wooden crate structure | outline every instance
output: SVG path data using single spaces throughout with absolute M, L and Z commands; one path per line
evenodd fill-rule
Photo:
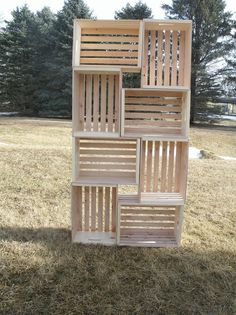
M 100 243 L 108 245 L 116 244 L 116 219 L 117 197 L 117 186 L 72 186 L 72 238 L 74 242 L 89 243 Z
M 90 184 L 88 183 L 97 184 L 139 184 L 139 163 L 140 139 L 124 139 L 110 138 L 106 139 L 84 138 L 76 138 L 74 141 L 74 169 L 73 182 L 81 184 Z
M 191 45 L 192 23 L 191 21 L 161 20 L 144 20 L 143 43 L 143 54 L 142 77 L 142 87 L 174 86 L 183 86 L 190 89 L 191 58 Z
M 142 38 L 142 22 L 137 20 L 119 20 L 115 21 L 109 20 L 88 20 L 75 20 L 74 25 L 73 67 L 80 66 L 93 66 L 114 67 L 123 68 L 131 71 L 136 68 L 141 68 Z
M 168 200 L 168 203 L 177 204 L 183 204 L 186 196 L 186 183 L 187 177 L 188 155 L 188 142 L 172 141 L 146 140 L 142 140 L 141 145 L 141 153 L 140 182 L 139 189 L 141 201 L 159 202 Z
M 122 105 L 121 128 L 121 136 L 137 137 L 154 136 L 155 139 L 168 137 L 171 139 L 187 139 L 188 135 L 189 121 L 189 101 L 190 93 L 186 90 L 147 89 L 122 89 Z
M 103 136 L 110 137 L 119 137 L 120 133 L 120 98 L 121 76 L 119 70 L 110 72 L 102 71 L 77 71 L 75 70 L 73 74 L 74 75 L 73 84 L 73 135 L 78 136 L 95 137 Z
M 119 20 L 115 21 L 103 20 L 75 20 L 73 40 L 73 86 L 72 99 L 73 103 L 72 122 L 72 200 L 71 207 L 72 229 L 72 241 L 77 243 L 148 247 L 175 247 L 180 245 L 184 206 L 186 195 L 190 101 L 191 33 L 191 21 L 160 20 Z M 129 89 L 122 87 L 122 77 L 124 72 L 137 72 L 141 74 L 141 88 Z M 136 194 L 117 195 L 120 185 L 139 185 Z
M 174 205 L 166 203 L 162 205 L 157 203 L 155 204 L 147 202 L 140 202 L 138 196 L 129 195 L 125 196 L 120 196 L 118 199 L 117 232 L 117 245 L 130 246 L 153 247 L 174 247 L 179 246 L 180 242 L 183 213 L 183 206 L 179 205 Z

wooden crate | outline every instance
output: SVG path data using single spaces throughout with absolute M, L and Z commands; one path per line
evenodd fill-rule
M 73 66 L 89 65 L 94 67 L 101 65 L 108 67 L 113 67 L 124 68 L 132 71 L 133 68 L 141 67 L 142 39 L 142 22 L 137 20 L 118 20 L 114 21 L 110 20 L 84 20 L 75 20 L 74 25 Z
M 74 71 L 73 82 L 73 136 L 100 137 L 119 137 L 120 133 L 120 95 L 121 79 L 120 70 L 116 71 L 109 72 L 101 71 L 97 72 L 95 71 L 91 72 L 85 71 Z
M 117 186 L 112 187 L 106 186 L 105 187 L 99 186 L 76 186 L 72 188 L 72 206 L 71 210 L 72 228 L 72 241 L 82 243 L 99 243 L 107 245 L 111 245 L 116 243 L 116 220 L 117 198 Z
M 186 196 L 187 169 L 188 167 L 188 142 L 172 141 L 157 141 L 143 140 L 141 143 L 141 155 L 140 178 L 140 184 L 139 189 L 141 201 L 145 201 L 155 203 L 161 203 L 175 204 L 179 205 L 183 204 Z
M 140 202 L 138 196 L 134 197 L 133 195 L 130 196 L 119 196 L 118 201 L 117 224 L 117 245 L 128 246 L 153 247 L 176 247 L 180 245 L 183 211 L 183 206 L 170 205 L 148 204 L 148 202 Z
M 162 20 L 144 20 L 143 58 L 142 71 L 142 87 L 165 86 L 182 86 L 190 88 L 191 60 L 191 45 L 192 25 L 192 21 Z
M 190 105 L 189 103 L 190 93 L 185 90 L 181 91 L 177 90 L 153 89 L 140 89 L 122 89 L 122 105 L 121 128 L 121 135 L 129 137 L 154 137 L 155 139 L 159 138 L 168 137 L 171 139 L 188 139 L 189 119 L 189 109 Z
M 133 139 L 125 139 L 109 138 L 107 139 L 73 138 L 73 155 L 74 159 L 73 164 L 73 184 L 84 184 L 139 184 L 139 161 L 140 141 Z

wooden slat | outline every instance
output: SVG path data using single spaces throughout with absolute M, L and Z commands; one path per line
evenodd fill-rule
M 156 209 L 154 210 L 149 208 L 145 208 L 145 210 L 144 210 L 146 215 L 173 215 L 171 216 L 175 215 L 175 210 L 171 210 L 167 209 L 168 210 L 162 210 Z M 143 213 L 143 210 L 139 208 L 129 209 L 122 208 L 122 214 L 136 214 Z
M 105 190 L 105 232 L 109 231 L 109 227 L 110 215 L 110 187 L 106 187 Z
M 137 120 L 126 120 L 126 126 L 130 126 L 139 128 L 141 126 L 139 125 L 148 126 L 148 128 L 153 129 L 151 128 L 156 129 L 154 128 L 158 126 L 161 127 L 177 127 L 181 128 L 181 122 L 175 121 L 169 121 L 153 120 L 150 124 L 150 120 L 141 120 L 135 119 Z
M 155 63 L 156 55 L 156 31 L 151 31 L 150 34 L 150 85 L 155 85 L 155 79 L 156 61 Z
M 101 124 L 101 131 L 106 131 L 106 91 L 107 79 L 106 75 L 101 75 L 101 116 L 100 120 Z
M 99 163 L 87 164 L 82 164 L 81 162 L 80 166 L 80 170 L 135 170 L 136 164 L 122 164 L 124 165 L 116 164 L 109 164 L 105 163 L 103 164 Z
M 81 156 L 82 154 L 85 155 L 85 154 L 89 155 L 100 156 L 98 155 L 108 156 L 106 155 L 115 156 L 133 156 L 137 152 L 135 151 L 129 150 L 125 151 L 117 150 L 86 150 L 84 149 L 80 151 Z
M 161 174 L 161 187 L 160 191 L 163 192 L 166 190 L 166 183 L 167 167 L 167 142 L 162 142 L 162 157 Z
M 174 216 L 164 215 L 159 216 L 155 214 L 153 215 L 148 215 L 144 214 L 140 215 L 127 215 L 122 214 L 121 216 L 121 220 L 124 221 L 142 221 L 140 222 L 152 221 L 154 223 L 153 221 L 161 222 L 162 221 L 170 221 L 174 222 L 175 218 Z
M 90 187 L 86 187 L 84 188 L 85 194 L 85 198 L 84 215 L 85 227 L 84 229 L 85 231 L 89 231 L 89 225 L 90 209 Z
M 112 187 L 112 223 L 111 221 L 112 228 L 112 232 L 116 232 L 116 219 L 117 203 L 117 189 L 114 187 Z
M 184 83 L 184 69 L 185 53 L 184 47 L 185 45 L 185 33 L 186 32 L 182 31 L 180 33 L 180 39 L 179 56 L 179 78 L 178 85 L 183 85 Z
M 160 146 L 160 142 L 156 141 L 154 143 L 155 148 L 153 149 L 155 150 L 154 153 L 154 166 L 153 183 L 153 190 L 154 192 L 158 191 L 158 185 L 159 169 L 159 162 Z
M 98 131 L 98 123 L 99 105 L 99 77 L 98 75 L 94 75 L 93 95 L 93 131 Z
M 145 31 L 144 42 L 144 54 L 143 59 L 144 57 L 144 62 L 142 70 L 143 71 L 142 80 L 143 80 L 142 83 L 143 85 L 147 85 L 148 83 L 148 31 Z
M 138 37 L 126 36 L 108 36 L 100 35 L 94 36 L 82 35 L 81 38 L 81 42 L 100 42 L 119 43 L 138 43 L 139 41 Z
M 114 86 L 114 76 L 112 75 L 109 76 L 108 85 L 108 132 L 112 132 L 113 130 L 113 104 Z
M 174 227 L 174 222 L 170 223 L 160 222 L 134 222 L 122 221 L 122 226 L 129 227 L 151 227 L 149 228 L 154 227 Z
M 145 177 L 146 161 L 146 143 L 147 143 L 146 141 L 142 141 L 141 146 L 142 144 L 142 150 L 141 155 L 142 153 L 141 160 L 141 166 L 140 183 L 140 190 L 143 191 L 144 191 L 145 187 Z
M 95 141 L 91 139 L 91 141 L 82 142 L 82 139 L 80 142 L 80 147 L 81 149 L 85 148 L 94 149 L 94 148 L 107 149 L 113 148 L 118 149 L 125 149 L 123 150 L 131 149 L 135 150 L 136 148 L 136 144 L 135 142 L 131 143 L 127 142 L 117 142 L 113 143 L 110 141 L 104 141 L 98 142 L 97 139 L 95 143 Z M 118 139 L 117 141 L 119 141 Z M 122 153 L 122 150 L 121 151 Z
M 169 85 L 170 73 L 170 31 L 166 31 L 165 34 L 165 50 L 164 73 L 164 85 Z
M 138 51 L 138 44 L 135 43 L 131 44 L 101 44 L 103 43 L 91 44 L 88 43 L 84 44 L 82 42 L 81 47 L 81 49 L 88 50 L 95 49 L 102 50 L 106 49 L 111 50 L 129 50 Z
M 83 130 L 84 128 L 84 124 L 85 106 L 85 81 L 84 83 L 85 76 L 82 74 L 80 74 L 79 77 L 79 86 L 80 96 L 78 102 L 79 100 L 79 112 L 80 130 Z
M 105 162 L 110 163 L 115 163 L 113 162 L 120 163 L 136 163 L 136 158 L 132 157 L 120 157 L 114 156 L 116 157 L 106 157 L 106 158 Z M 80 159 L 81 162 L 94 162 L 94 157 L 85 157 L 81 156 Z M 104 162 L 104 157 L 101 157 L 97 156 L 96 158 L 96 162 Z
M 152 157 L 153 147 L 153 143 L 152 141 L 148 141 L 148 145 L 147 158 L 147 169 L 146 186 L 146 191 L 150 192 L 151 191 L 152 181 Z
M 98 187 L 98 231 L 103 231 L 103 187 Z
M 172 191 L 173 183 L 173 177 L 174 161 L 174 150 L 175 146 L 174 142 L 170 142 L 169 145 L 169 156 L 168 163 L 169 161 L 168 170 L 168 192 L 171 192 Z
M 81 64 L 107 64 L 126 65 L 130 64 L 131 65 L 136 65 L 137 63 L 137 59 L 123 58 L 118 58 L 114 59 L 110 58 L 81 58 Z
M 91 131 L 91 127 L 92 103 L 92 76 L 90 75 L 86 75 L 86 129 L 87 131 Z
M 172 34 L 172 62 L 171 79 L 171 84 L 172 86 L 176 86 L 177 84 L 177 45 L 178 35 L 177 31 L 173 31 Z
M 128 104 L 155 104 L 172 105 L 181 105 L 181 99 L 175 98 L 167 98 L 169 97 L 164 98 L 160 97 L 158 95 L 154 98 L 155 97 L 136 97 L 130 98 L 132 97 L 126 97 L 125 99 L 125 103 Z
M 178 142 L 176 146 L 176 153 L 175 170 L 175 192 L 178 192 L 179 191 L 180 177 L 180 171 L 181 159 L 182 143 L 180 142 Z
M 95 50 L 84 50 L 86 51 L 81 51 L 80 54 L 81 57 L 106 57 L 110 59 L 112 57 L 125 57 L 130 58 L 134 57 L 137 58 L 138 56 L 138 52 L 136 51 L 119 51 L 121 50 L 115 51 L 110 51 L 105 50 L 101 51 Z
M 162 85 L 162 54 L 163 38 L 163 33 L 162 31 L 158 31 L 158 49 L 157 66 L 157 85 Z
M 167 114 L 159 113 L 154 112 L 148 113 L 128 112 L 128 110 L 125 114 L 125 118 L 128 119 L 126 118 L 140 119 L 144 118 L 157 119 L 168 119 L 179 120 L 181 119 L 181 115 L 179 114 L 171 113 Z M 151 122 L 150 123 L 151 125 Z
M 97 34 L 108 35 L 118 34 L 127 35 L 139 35 L 139 30 L 137 29 L 131 29 L 127 28 L 123 29 L 115 28 L 104 28 L 100 27 L 102 28 L 82 28 L 81 30 L 81 34 L 84 35 L 93 35 Z
M 96 229 L 96 187 L 92 187 L 91 190 L 91 231 L 95 231 Z
M 119 111 L 120 105 L 119 107 L 120 101 L 120 87 L 119 76 L 115 76 L 115 131 L 119 131 L 120 127 L 119 129 L 120 121 L 120 109 Z

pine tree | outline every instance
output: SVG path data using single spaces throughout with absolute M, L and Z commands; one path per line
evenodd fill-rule
M 34 95 L 35 85 L 33 64 L 34 56 L 34 51 L 32 48 L 32 43 L 35 31 L 35 17 L 25 4 L 22 8 L 18 8 L 12 12 L 12 21 L 6 23 L 6 27 L 2 29 L 2 32 L 0 38 L 0 57 L 1 61 L 0 72 L 1 79 L 0 88 L 0 98 L 1 104 L 8 103 L 10 104 L 12 110 L 28 111 L 32 108 L 34 101 Z
M 141 20 L 147 18 L 152 18 L 152 10 L 146 4 L 141 2 L 142 1 L 138 1 L 137 3 L 132 6 L 130 3 L 126 3 L 128 4 L 120 10 L 115 12 L 115 19 L 136 19 Z
M 232 15 L 230 12 L 225 12 L 225 2 L 222 0 L 198 0 L 194 1 L 188 0 L 173 0 L 172 5 L 163 5 L 162 7 L 166 12 L 166 17 L 173 19 L 189 19 L 193 21 L 192 44 L 192 67 L 191 90 L 191 122 L 193 122 L 195 117 L 196 107 L 201 103 L 206 104 L 208 100 L 210 100 L 217 96 L 220 96 L 223 92 L 221 82 L 221 74 L 220 61 L 233 47 L 231 40 L 230 42 L 232 26 L 233 26 Z
M 73 32 L 73 20 L 76 18 L 92 18 L 92 13 L 83 0 L 67 0 L 65 3 L 61 11 L 59 11 L 53 24 L 53 28 L 51 36 L 54 46 L 52 52 L 49 68 L 51 75 L 51 79 L 48 85 L 48 89 L 50 90 L 50 100 L 48 101 L 48 105 L 52 111 L 53 110 L 60 111 L 60 114 L 65 115 L 71 115 L 71 101 L 72 79 L 72 54 Z
M 115 19 L 136 19 L 141 20 L 147 18 L 152 18 L 152 10 L 145 4 L 140 1 L 138 2 L 132 6 L 129 3 L 124 7 L 120 10 L 115 12 Z M 127 73 L 123 75 L 123 86 L 127 88 L 138 88 L 140 87 L 140 83 L 141 77 L 140 79 L 140 74 L 132 73 Z

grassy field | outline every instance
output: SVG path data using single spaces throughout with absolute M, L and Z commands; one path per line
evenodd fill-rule
M 215 160 L 211 159 L 191 160 L 189 165 L 188 198 L 185 213 L 182 247 L 178 249 L 125 248 L 96 246 L 72 245 L 70 239 L 70 191 L 71 157 L 70 123 L 42 120 L 1 119 L 0 124 L 0 168 L 1 172 L 0 181 L 0 244 L 1 248 L 0 273 L 0 314 L 26 314 L 161 314 L 179 314 L 190 315 L 194 314 L 231 315 L 236 314 L 236 237 L 235 233 L 236 221 L 236 161 Z M 191 133 L 191 145 L 221 155 L 236 156 L 236 136 L 234 131 L 192 128 Z

